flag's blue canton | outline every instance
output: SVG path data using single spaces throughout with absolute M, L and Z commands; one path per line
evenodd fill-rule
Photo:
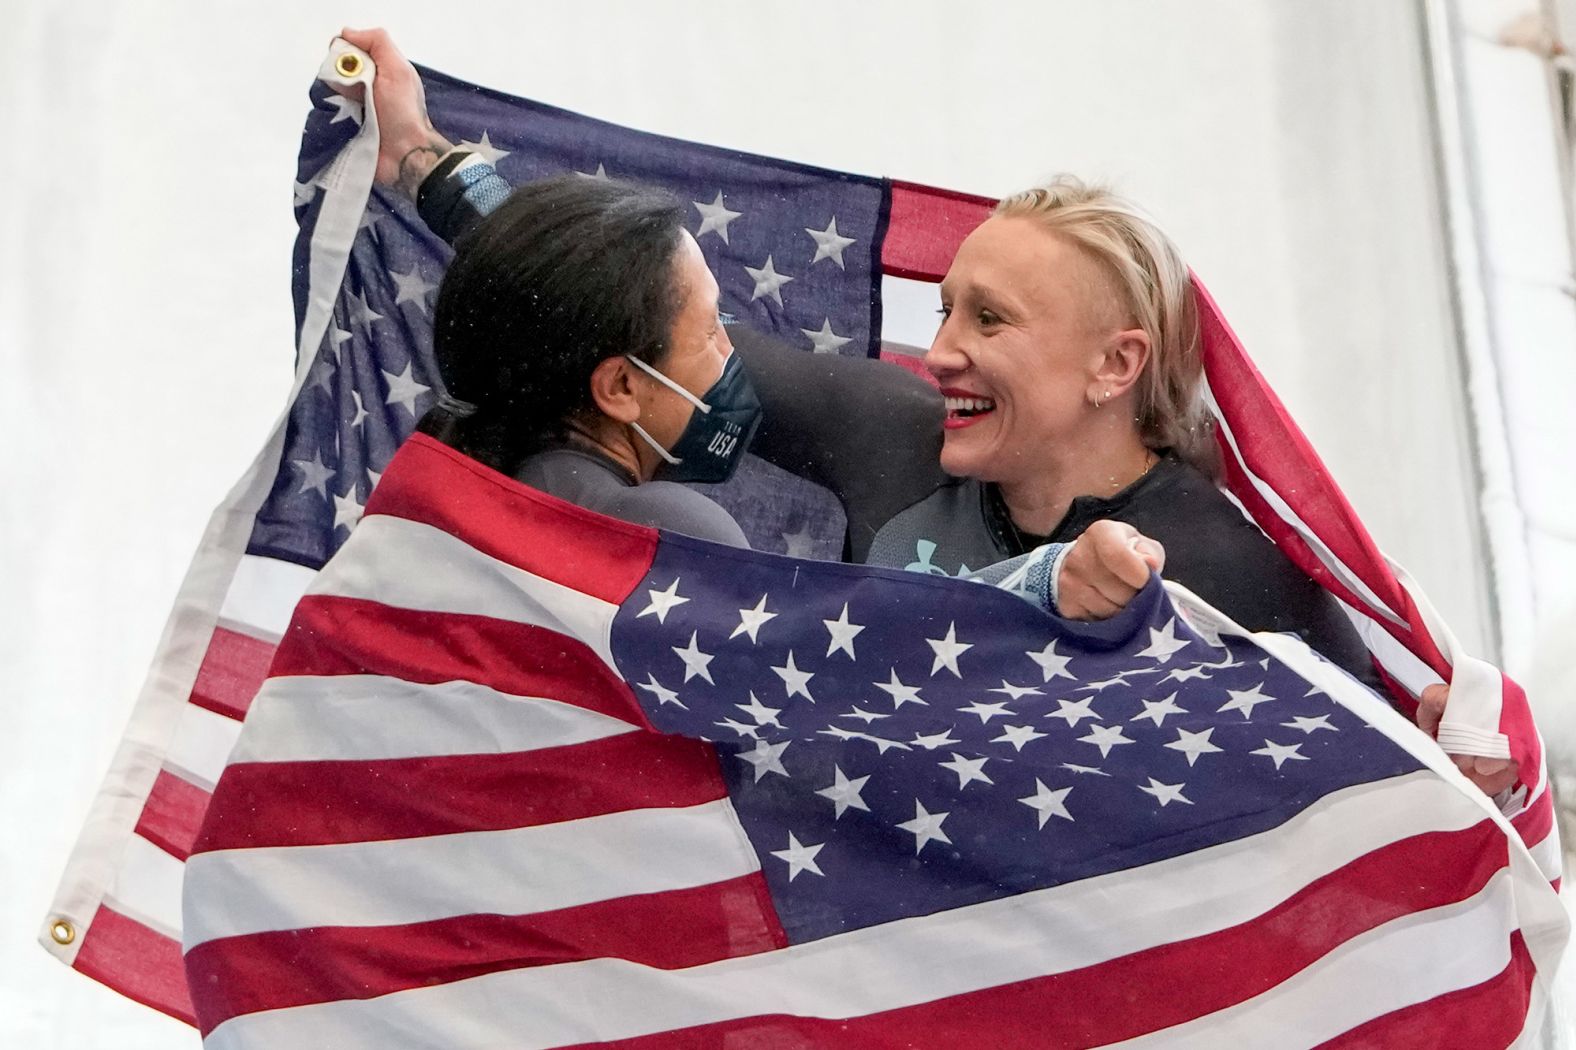
M 1420 769 L 1416 759 L 1254 646 L 1238 639 L 1213 648 L 1178 618 L 1156 582 L 1116 619 L 1099 624 L 1062 623 L 1010 594 L 982 585 L 852 566 L 803 566 L 789 577 L 778 563 L 719 555 L 679 538 L 665 536 L 651 571 L 618 611 L 612 634 L 614 658 L 658 729 L 715 741 L 736 810 L 759 856 L 784 927 L 793 942 L 1072 881 L 1179 855 L 1275 827 L 1331 791 Z
M 722 309 L 739 321 L 774 331 L 791 345 L 842 353 L 872 353 L 879 336 L 879 250 L 887 191 L 879 180 L 825 171 L 640 133 L 424 72 L 430 115 L 441 132 L 489 157 L 512 184 L 573 171 L 639 180 L 667 187 L 689 205 L 689 223 L 722 287 Z M 451 253 L 425 226 L 405 198 L 376 187 L 352 254 L 330 328 L 318 350 L 307 383 L 290 412 L 279 473 L 255 523 L 248 552 L 318 567 L 348 538 L 383 467 L 442 389 L 432 354 L 432 313 L 436 290 Z M 827 492 L 751 457 L 728 485 L 699 487 L 732 513 L 755 549 L 836 559 L 843 549 L 842 509 Z M 302 142 L 294 202 L 300 226 L 293 259 L 297 330 L 304 316 L 310 242 L 322 200 L 320 176 L 359 128 L 360 108 L 317 85 Z
M 467 143 L 492 160 L 501 175 L 512 184 L 568 173 L 639 181 L 668 189 L 685 205 L 688 223 L 721 287 L 721 310 L 798 347 L 873 356 L 879 351 L 880 240 L 884 235 L 886 188 L 882 181 L 648 134 L 489 91 L 433 73 L 424 73 L 428 105 L 436 125 L 451 141 Z

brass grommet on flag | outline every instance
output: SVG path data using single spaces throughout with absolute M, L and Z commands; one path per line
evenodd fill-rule
M 346 78 L 356 78 L 362 71 L 362 62 L 360 56 L 353 52 L 345 52 L 339 56 L 336 62 L 336 68 L 339 74 Z
M 74 925 L 70 921 L 63 919 L 56 919 L 50 926 L 50 936 L 58 944 L 62 946 L 70 945 L 75 940 L 76 932 Z

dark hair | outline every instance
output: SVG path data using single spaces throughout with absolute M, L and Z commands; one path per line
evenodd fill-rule
M 594 410 L 588 384 L 595 368 L 605 358 L 629 354 L 655 364 L 665 353 L 672 326 L 685 295 L 674 276 L 685 214 L 679 201 L 664 191 L 573 175 L 523 185 L 461 240 L 442 283 L 435 308 L 434 349 L 440 374 L 450 396 L 477 406 L 473 416 L 424 421 L 423 427 L 468 455 L 498 470 L 512 471 L 525 456 L 563 440 L 568 420 Z

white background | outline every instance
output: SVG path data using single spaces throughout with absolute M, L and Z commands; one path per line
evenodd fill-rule
M 195 1035 L 55 964 L 32 941 L 73 838 L 110 756 L 205 518 L 263 439 L 291 383 L 290 184 L 310 79 L 340 24 L 386 24 L 414 59 L 469 80 L 641 128 L 848 170 L 998 195 L 1062 169 L 1110 181 L 1160 215 L 1384 547 L 1413 571 L 1470 647 L 1491 656 L 1495 645 L 1447 282 L 1416 6 L 1409 0 L 1325 0 L 1313 5 L 1241 0 L 1036 0 L 1020 3 L 449 3 L 409 0 L 378 4 L 2 1 L 0 17 L 0 366 L 6 396 L 0 529 L 0 661 L 8 688 L 0 698 L 0 1044 L 25 1048 L 195 1047 Z

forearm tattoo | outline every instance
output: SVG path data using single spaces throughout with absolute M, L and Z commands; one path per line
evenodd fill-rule
M 434 132 L 428 142 L 410 149 L 401 157 L 398 167 L 397 185 L 403 193 L 414 199 L 422 182 L 452 146 Z

